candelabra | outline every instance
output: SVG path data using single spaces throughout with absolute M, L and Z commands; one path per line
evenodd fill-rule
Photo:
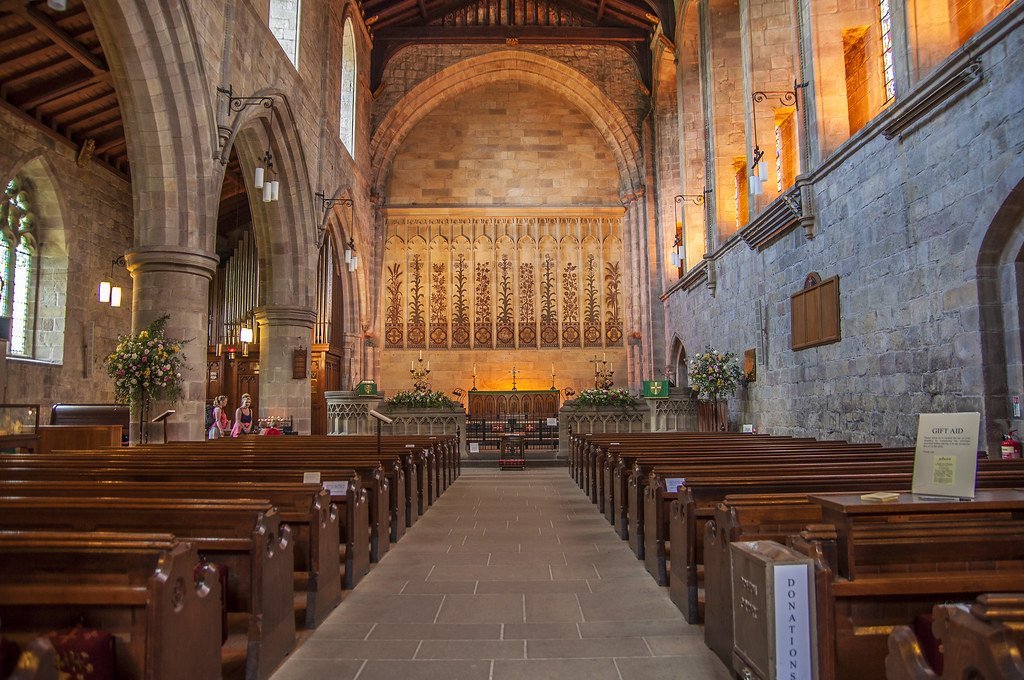
M 421 351 L 417 361 L 410 363 L 410 372 L 413 382 L 414 391 L 418 392 L 425 393 L 430 391 L 430 365 L 429 361 L 424 362 Z
M 594 376 L 595 384 L 595 388 L 605 390 L 610 389 L 614 383 L 613 375 L 614 371 L 610 366 L 604 354 L 603 358 L 599 360 L 596 356 L 592 360 L 595 366 L 595 372 Z

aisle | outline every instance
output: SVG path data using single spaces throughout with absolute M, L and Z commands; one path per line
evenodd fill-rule
M 727 670 L 703 644 L 702 628 L 687 625 L 668 597 L 569 477 L 566 467 L 504 473 L 466 468 L 460 478 L 274 675 L 273 680 L 529 680 L 582 679 L 589 680 L 728 679 Z

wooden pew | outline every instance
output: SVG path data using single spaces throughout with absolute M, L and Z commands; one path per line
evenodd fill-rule
M 51 642 L 46 637 L 36 637 L 23 647 L 16 666 L 6 680 L 58 680 L 57 657 L 56 652 Z
M 122 435 L 121 440 L 123 444 L 128 444 L 131 411 L 129 406 L 121 404 L 74 404 L 58 403 L 51 406 L 50 425 L 116 425 L 122 427 Z
M 0 531 L 0 613 L 6 634 L 14 631 L 37 634 L 56 628 L 72 627 L 79 622 L 114 633 L 119 677 L 123 680 L 175 680 L 183 678 L 219 678 L 221 673 L 220 648 L 220 585 L 213 565 L 199 563 L 197 547 L 164 534 L 69 533 Z
M 70 464 L 90 467 L 101 466 L 106 470 L 121 470 L 138 472 L 140 481 L 145 480 L 145 475 L 156 471 L 179 472 L 181 477 L 196 479 L 195 473 L 201 470 L 211 474 L 250 473 L 263 476 L 257 481 L 302 482 L 306 474 L 315 473 L 324 483 L 330 480 L 343 481 L 351 478 L 354 469 L 347 464 L 341 465 L 334 459 L 296 453 L 277 456 L 266 453 L 243 457 L 240 453 L 224 452 L 213 447 L 201 448 L 154 448 L 134 447 L 128 451 L 119 450 L 73 451 L 55 452 L 47 457 L 27 458 L 23 455 L 6 457 L 0 461 L 0 470 L 5 468 L 18 475 L 16 466 L 21 465 L 33 469 L 59 469 Z M 359 466 L 361 481 L 368 490 L 370 502 L 371 561 L 375 561 L 389 546 L 390 524 L 390 491 L 381 464 L 375 461 L 366 461 Z
M 973 598 L 988 592 L 1010 592 L 1024 581 L 1024 489 L 979 490 L 973 502 L 924 501 L 903 493 L 896 503 L 884 504 L 863 501 L 858 494 L 812 495 L 810 500 L 822 506 L 823 519 L 836 528 L 833 539 L 824 532 L 804 532 L 788 539 L 791 547 L 813 558 L 815 565 L 815 594 L 821 680 L 848 680 L 883 676 L 888 634 L 895 627 L 931 611 L 935 604 Z
M 289 528 L 281 523 L 277 511 L 266 502 L 242 500 L 197 500 L 101 499 L 63 498 L 57 504 L 52 498 L 0 498 L 0 529 L 19 531 L 62 531 L 69 532 L 116 531 L 157 531 L 174 535 L 193 544 L 205 560 L 228 565 L 229 570 L 228 611 L 245 612 L 248 617 L 246 677 L 251 680 L 265 680 L 294 647 L 296 633 L 292 599 L 294 554 Z
M 719 455 L 650 469 L 646 483 L 642 508 L 638 513 L 638 532 L 643 540 L 643 558 L 647 569 L 660 585 L 669 585 L 669 571 L 667 561 L 669 546 L 669 530 L 668 525 L 672 502 L 676 499 L 676 489 L 667 489 L 668 479 L 675 483 L 709 476 L 718 477 L 725 475 L 747 478 L 773 478 L 805 473 L 842 475 L 847 472 L 856 472 L 874 469 L 895 472 L 913 471 L 913 452 L 889 450 L 864 452 L 852 450 L 831 459 L 817 450 L 789 453 L 783 461 L 776 459 L 754 462 L 747 456 L 736 457 Z M 706 508 L 705 516 L 709 518 L 715 499 Z
M 714 518 L 715 505 L 731 494 L 779 494 L 856 491 L 890 490 L 910 487 L 913 472 L 875 472 L 865 471 L 840 475 L 828 471 L 817 474 L 806 471 L 802 474 L 773 477 L 710 477 L 688 480 L 671 506 L 669 530 L 673 548 L 671 552 L 672 568 L 679 578 L 669 580 L 669 594 L 689 622 L 698 623 L 702 619 L 699 593 L 704 562 L 703 548 L 704 524 Z M 1024 469 L 1018 468 L 978 470 L 978 488 L 995 489 L 1024 485 Z
M 941 672 L 933 669 L 923 655 L 919 641 L 910 627 L 903 625 L 895 627 L 888 640 L 889 653 L 886 658 L 886 677 L 890 680 L 956 680 L 975 677 L 992 680 L 1024 678 L 1024 592 L 1005 594 L 986 594 L 978 597 L 974 603 L 936 605 L 933 610 L 933 629 L 936 637 L 942 641 L 943 654 Z
M 55 482 L 80 479 L 162 483 L 186 483 L 209 482 L 226 485 L 249 484 L 302 483 L 302 473 L 291 471 L 282 472 L 233 470 L 223 471 L 191 467 L 159 469 L 142 465 L 125 469 L 106 466 L 97 470 L 99 460 L 83 455 L 73 457 L 66 462 L 51 460 L 19 460 L 14 456 L 0 457 L 0 473 L 8 480 L 42 481 Z M 332 502 L 344 505 L 342 511 L 338 513 L 340 537 L 338 550 L 345 565 L 345 588 L 353 588 L 369 570 L 369 540 L 370 526 L 366 491 L 351 481 L 344 496 L 331 496 Z M 357 478 L 353 470 L 333 470 L 331 478 L 343 481 Z M 311 488 L 320 488 L 320 483 Z
M 338 549 L 342 518 L 328 491 L 316 484 L 233 483 L 164 481 L 158 482 L 138 482 L 105 480 L 85 481 L 80 478 L 73 480 L 31 481 L 0 481 L 0 497 L 16 496 L 57 498 L 184 499 L 263 499 L 276 507 L 282 520 L 291 527 L 295 548 L 295 571 L 303 574 L 306 609 L 305 626 L 316 628 L 341 600 L 341 590 L 345 577 L 354 578 L 355 574 L 343 573 Z M 357 549 L 346 545 L 346 553 Z M 349 503 L 342 503 L 343 510 Z

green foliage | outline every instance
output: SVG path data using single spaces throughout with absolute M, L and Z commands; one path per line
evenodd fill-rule
M 743 381 L 743 375 L 735 354 L 730 352 L 722 353 L 714 349 L 709 344 L 703 353 L 695 355 L 689 362 L 689 380 L 691 389 L 698 393 L 698 399 L 705 401 L 715 400 L 733 395 Z
M 401 392 L 386 400 L 385 404 L 391 407 L 421 409 L 430 408 L 437 408 L 456 409 L 462 405 L 452 400 L 442 393 L 434 391 L 422 392 L 409 390 Z
M 180 349 L 185 341 L 167 338 L 163 329 L 170 316 L 166 315 L 155 320 L 139 333 L 119 336 L 116 348 L 104 361 L 108 376 L 114 381 L 116 403 L 141 403 L 143 395 L 151 400 L 179 401 L 182 396 L 182 372 L 185 358 Z
M 574 410 L 580 410 L 588 408 L 607 407 L 617 407 L 622 409 L 635 408 L 638 403 L 637 399 L 626 390 L 622 389 L 607 390 L 601 389 L 588 389 L 579 393 L 573 403 Z

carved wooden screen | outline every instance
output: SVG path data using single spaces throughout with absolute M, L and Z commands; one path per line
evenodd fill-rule
M 455 217 L 442 210 L 389 209 L 382 299 L 386 348 L 463 349 L 593 348 L 623 346 L 621 209 L 593 209 L 582 215 L 535 211 L 533 215 L 485 214 Z

